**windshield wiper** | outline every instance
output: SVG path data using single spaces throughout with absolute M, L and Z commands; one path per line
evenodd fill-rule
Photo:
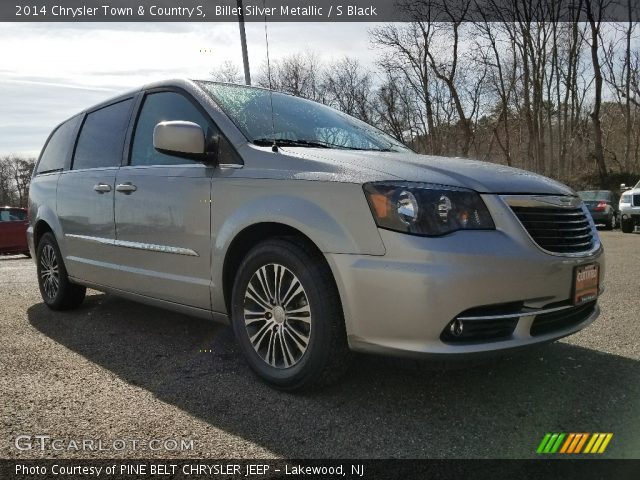
M 327 148 L 334 148 L 346 150 L 368 151 L 385 152 L 391 152 L 391 148 L 365 148 L 353 147 L 325 142 L 306 140 L 303 139 L 299 140 L 276 138 L 275 143 L 273 138 L 260 138 L 253 140 L 253 143 L 259 146 L 271 146 L 275 144 L 277 146 L 304 147 Z
M 260 138 L 253 140 L 253 144 L 260 146 L 269 146 L 274 145 L 281 146 L 289 146 L 293 147 L 297 146 L 302 147 L 329 148 L 331 148 L 332 145 L 314 141 L 302 140 L 296 140 L 276 138 L 275 140 L 270 138 Z

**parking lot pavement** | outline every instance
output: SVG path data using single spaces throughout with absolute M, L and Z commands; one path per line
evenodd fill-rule
M 493 364 L 446 371 L 413 368 L 413 364 L 360 355 L 344 381 L 324 391 L 295 395 L 273 391 L 253 377 L 240 355 L 229 328 L 131 302 L 93 291 L 77 311 L 54 314 L 41 303 L 32 260 L 21 257 L 0 257 L 1 411 L 0 458 L 103 457 L 326 458 L 531 457 L 545 432 L 614 432 L 605 457 L 640 457 L 640 235 L 601 232 L 607 253 L 606 290 L 600 301 L 603 315 L 592 325 L 574 336 Z M 16 435 L 46 435 L 63 439 L 104 439 L 107 445 L 114 439 L 194 439 L 193 451 L 108 450 L 102 451 L 18 451 L 14 445 Z

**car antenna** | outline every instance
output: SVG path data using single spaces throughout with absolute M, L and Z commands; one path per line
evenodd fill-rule
M 271 73 L 270 63 L 269 46 L 267 25 L 266 4 L 266 0 L 263 0 L 264 13 L 264 21 L 265 39 L 266 47 L 267 69 L 269 88 L 271 115 L 272 138 L 273 140 L 272 149 L 273 153 L 278 152 L 278 147 L 276 142 L 275 131 L 275 124 L 273 102 L 273 95 Z

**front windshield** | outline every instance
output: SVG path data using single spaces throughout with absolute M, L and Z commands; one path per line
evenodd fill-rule
M 588 201 L 593 200 L 610 200 L 610 191 L 582 191 L 578 193 L 582 200 Z
M 247 138 L 251 142 L 258 145 L 271 145 L 275 139 L 277 144 L 284 146 L 301 146 L 323 148 L 335 148 L 357 150 L 393 151 L 408 151 L 407 147 L 383 132 L 363 122 L 329 107 L 291 95 L 273 92 L 273 121 L 271 113 L 271 100 L 269 90 L 238 85 L 199 81 L 198 84 L 209 94 Z

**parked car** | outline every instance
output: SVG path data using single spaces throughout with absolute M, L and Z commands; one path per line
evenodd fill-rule
M 449 360 L 498 353 L 554 340 L 582 329 L 598 317 L 597 297 L 602 288 L 605 263 L 599 235 L 585 205 L 571 188 L 530 172 L 472 160 L 419 155 L 376 128 L 324 105 L 256 87 L 187 80 L 155 83 L 85 110 L 57 127 L 45 145 L 31 181 L 29 242 L 36 261 L 42 300 L 55 311 L 79 306 L 88 287 L 189 314 L 230 323 L 250 367 L 264 380 L 285 390 L 332 382 L 346 370 L 351 350 Z
M 622 193 L 619 204 L 619 209 L 621 217 L 621 230 L 625 233 L 632 233 L 637 226 L 640 226 L 640 180 L 633 188 L 628 189 L 623 185 L 621 185 Z
M 618 208 L 618 197 L 614 192 L 606 190 L 591 190 L 589 191 L 579 191 L 578 194 L 583 201 L 596 224 L 603 224 L 607 230 L 615 229 L 618 224 L 619 213 Z
M 0 207 L 0 255 L 17 254 L 22 254 L 29 255 L 29 248 L 27 244 L 27 237 L 26 233 L 28 225 L 27 216 L 27 210 L 23 208 L 11 207 Z

